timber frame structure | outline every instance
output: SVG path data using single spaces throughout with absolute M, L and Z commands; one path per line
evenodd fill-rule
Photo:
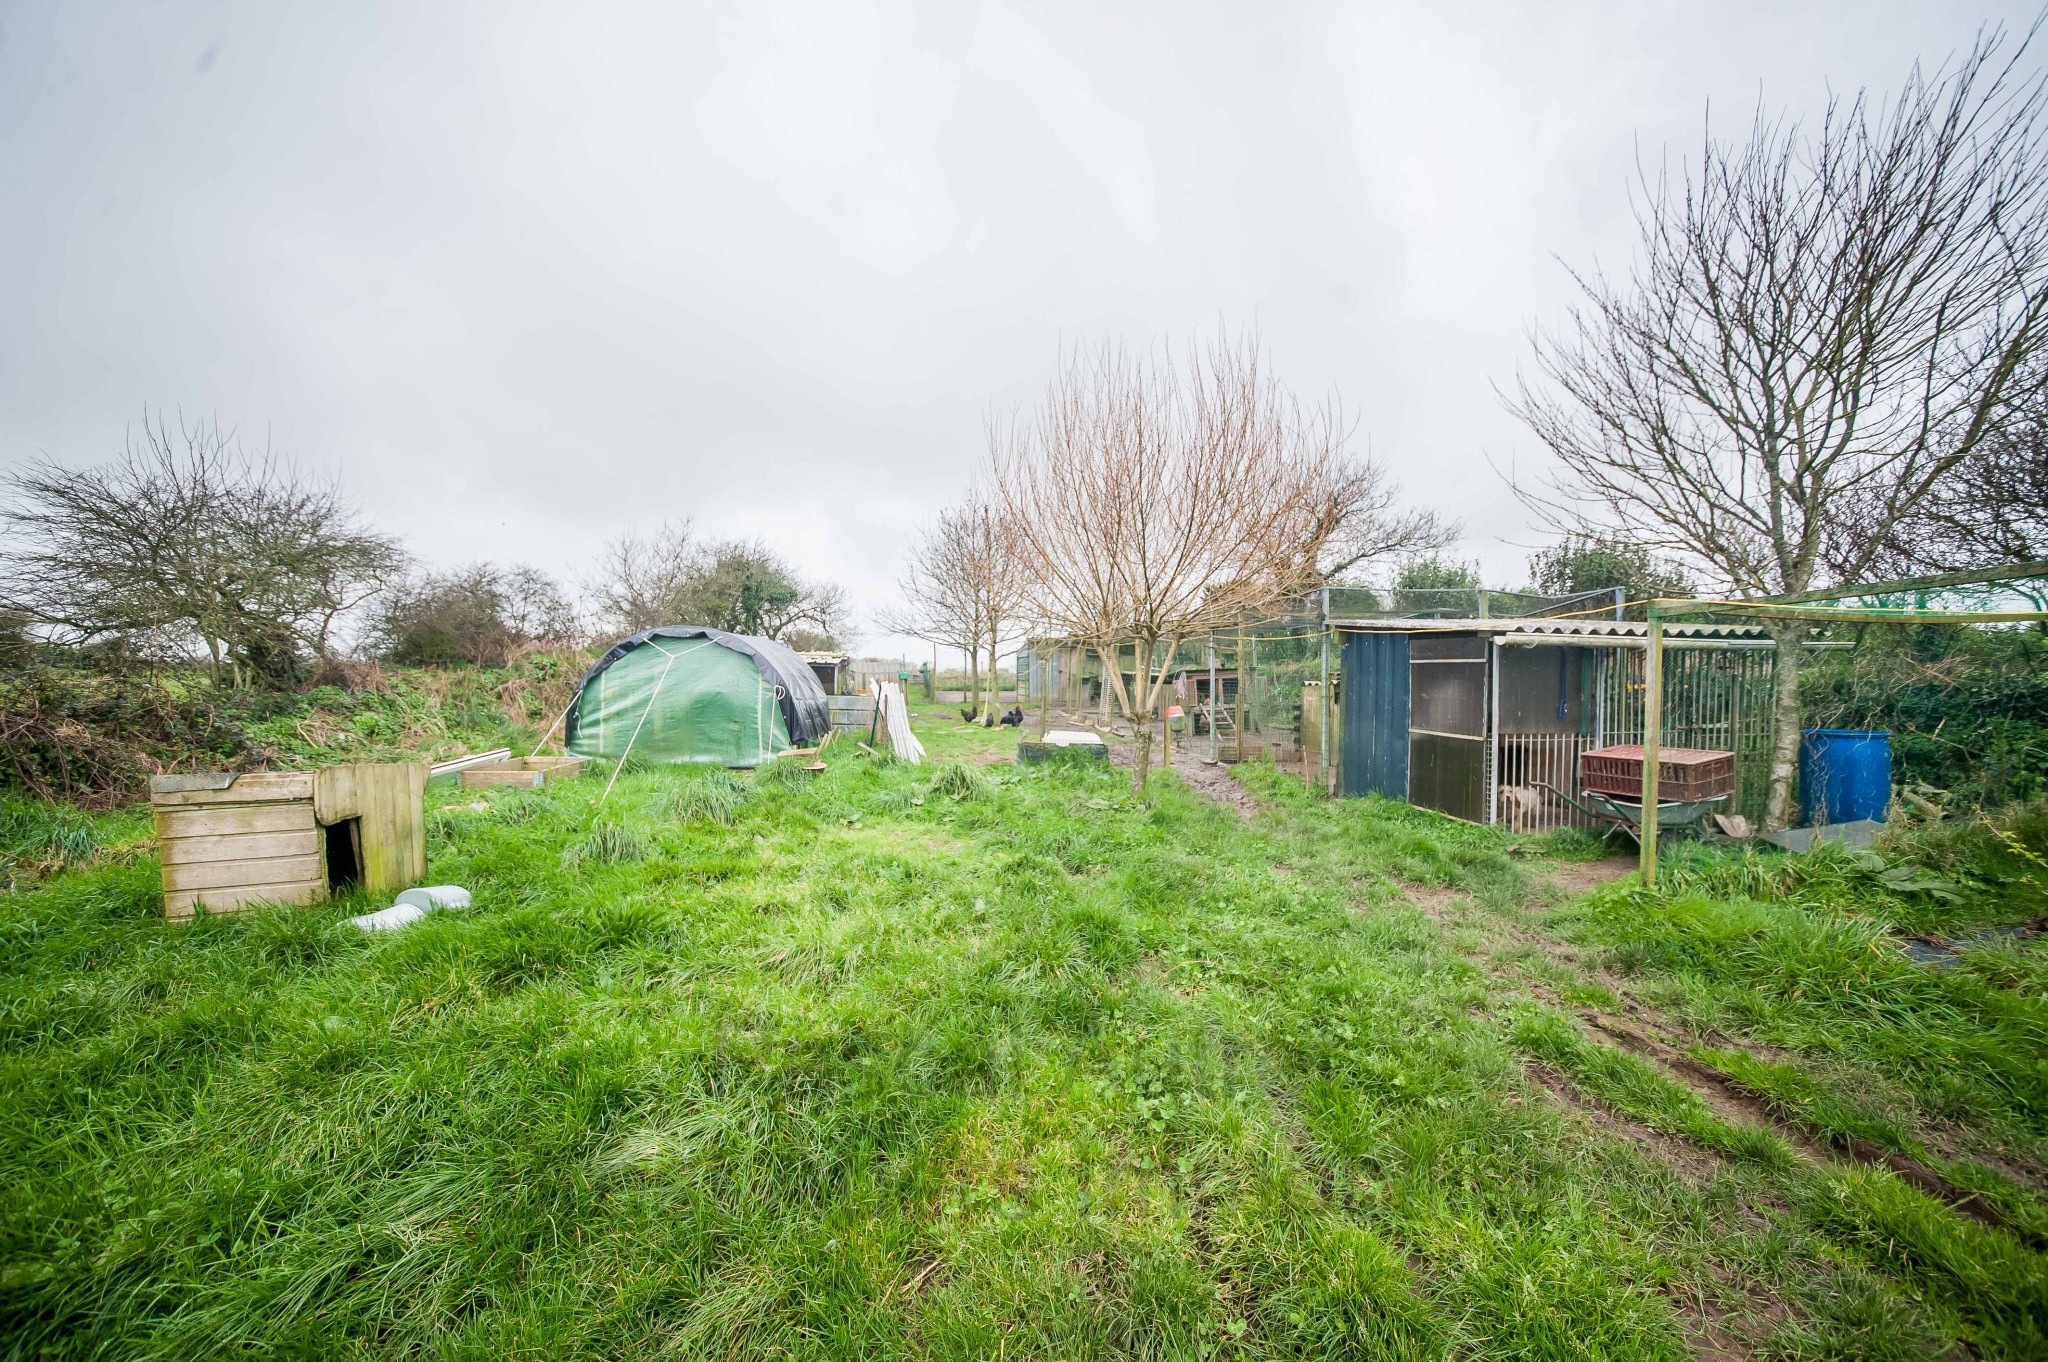
M 1647 624 L 1644 746 L 1639 837 L 1641 877 L 1652 884 L 1657 874 L 1657 820 L 1659 750 L 1664 702 L 1663 659 L 1669 632 L 1682 621 L 1729 617 L 1767 624 L 1959 624 L 1998 625 L 2048 622 L 2048 561 L 2037 561 L 2000 568 L 1973 570 L 1840 587 L 1794 595 L 1753 600 L 1657 599 L 1645 603 Z

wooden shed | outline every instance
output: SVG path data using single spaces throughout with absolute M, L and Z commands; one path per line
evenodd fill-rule
M 154 777 L 151 786 L 167 918 L 186 919 L 203 903 L 208 912 L 232 911 L 256 900 L 305 904 L 352 887 L 392 891 L 417 882 L 425 876 L 424 796 L 427 768 L 424 764 L 366 764 L 337 765 L 310 772 L 205 773 Z

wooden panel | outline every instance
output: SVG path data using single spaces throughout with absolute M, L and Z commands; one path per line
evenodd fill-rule
M 194 917 L 195 903 L 202 901 L 209 912 L 237 911 L 257 901 L 299 904 L 314 902 L 325 897 L 326 889 L 324 879 L 293 883 L 207 889 L 166 891 L 166 916 L 174 921 Z
M 460 776 L 462 788 L 479 788 L 496 785 L 509 785 L 527 788 L 538 788 L 551 781 L 579 777 L 588 758 L 574 756 L 532 756 L 465 769 Z
M 165 839 L 159 841 L 159 857 L 163 865 L 189 865 L 208 862 L 257 860 L 282 856 L 319 855 L 321 850 L 321 834 L 316 828 L 280 832 L 246 833 Z
M 309 831 L 315 827 L 312 803 L 307 800 L 290 803 L 231 805 L 217 808 L 187 807 L 156 808 L 155 813 L 156 829 L 159 840 L 239 834 Z
M 411 787 L 417 783 L 423 792 L 426 767 L 413 763 L 354 763 L 324 767 L 314 773 L 315 781 L 313 797 L 316 816 L 321 823 L 330 823 L 352 817 L 379 816 L 395 802 L 402 806 Z
M 325 824 L 348 818 L 359 818 L 363 888 L 375 891 L 400 889 L 419 882 L 426 874 L 424 795 L 428 769 L 424 763 L 364 763 L 323 768 L 319 772 L 314 797 L 316 816 Z
M 162 868 L 166 893 L 176 890 L 281 884 L 312 880 L 324 883 L 322 859 L 317 853 L 244 860 L 220 860 L 189 864 L 167 864 Z
M 159 790 L 153 785 L 150 802 L 157 807 L 200 806 L 309 799 L 314 795 L 314 772 L 257 772 L 235 775 L 227 788 L 218 790 Z

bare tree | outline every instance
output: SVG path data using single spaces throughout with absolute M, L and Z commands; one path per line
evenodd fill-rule
M 608 541 L 584 588 L 606 625 L 620 635 L 630 635 L 652 627 L 688 622 L 678 614 L 680 601 L 702 558 L 701 548 L 693 537 L 691 521 L 666 522 L 649 534 L 630 532 Z
M 1922 505 L 1880 537 L 1873 525 L 1882 509 L 1857 505 L 1845 519 L 1846 531 L 1836 538 L 1830 566 L 1860 551 L 1865 541 L 1877 537 L 1881 546 L 1874 561 L 1874 574 L 1887 579 L 2048 559 L 2048 392 L 2038 380 L 2028 385 L 2020 417 L 1987 436 L 1974 451 L 1934 487 Z
M 1682 555 L 1745 598 L 1794 593 L 1864 576 L 1890 536 L 2009 424 L 2048 335 L 2048 157 L 2044 157 L 2044 83 L 2019 69 L 2032 35 L 2012 48 L 1993 30 L 1958 65 L 1910 78 L 1895 101 L 1834 100 L 1814 131 L 1759 114 L 1743 146 L 1704 140 L 1700 161 L 1675 183 L 1644 180 L 1638 200 L 1639 258 L 1626 282 L 1580 274 L 1582 301 L 1564 330 L 1533 335 L 1538 385 L 1523 377 L 1510 404 L 1563 465 L 1551 490 L 1524 494 L 1561 524 L 1599 526 Z M 1780 627 L 1768 824 L 1785 825 L 1798 738 L 1799 627 Z
M 1355 466 L 1351 480 L 1332 484 L 1327 512 L 1332 522 L 1322 553 L 1319 576 L 1326 581 L 1339 579 L 1368 564 L 1429 555 L 1445 549 L 1462 535 L 1462 523 L 1435 511 L 1402 505 L 1400 488 L 1383 465 L 1368 457 Z
M 397 542 L 367 528 L 331 479 L 306 473 L 268 451 L 246 452 L 231 433 L 207 422 L 172 425 L 146 412 L 139 437 L 118 461 L 79 471 L 45 460 L 30 463 L 8 477 L 7 551 L 0 563 L 0 602 L 61 642 L 84 643 L 121 636 L 151 637 L 173 650 L 198 646 L 206 653 L 215 677 L 238 685 L 295 670 L 299 649 L 330 656 L 337 621 L 365 601 L 404 565 Z
M 1148 775 L 1153 717 L 1175 650 L 1184 638 L 1321 581 L 1320 563 L 1359 488 L 1359 469 L 1343 460 L 1341 425 L 1333 408 L 1306 409 L 1264 371 L 1256 342 L 1222 340 L 1180 363 L 1163 351 L 1136 357 L 1110 344 L 1091 356 L 1072 356 L 1031 419 L 999 428 L 994 443 L 995 484 L 1003 518 L 1016 529 L 1041 626 L 1085 641 L 1109 661 L 1131 647 L 1135 685 L 1126 688 L 1119 665 L 1107 665 L 1105 679 L 1134 723 L 1138 739 L 1136 783 L 1141 790 Z
M 975 588 L 980 577 L 964 552 L 969 538 L 963 531 L 960 510 L 949 508 L 931 525 L 920 530 L 913 545 L 909 565 L 899 579 L 900 602 L 877 613 L 877 623 L 886 631 L 961 651 L 969 666 L 969 693 L 978 699 L 980 692 L 979 648 L 983 637 L 983 611 Z
M 829 638 L 845 626 L 848 611 L 843 590 L 834 584 L 809 582 L 772 549 L 758 539 L 699 543 L 689 522 L 665 523 L 652 534 L 628 533 L 609 542 L 584 588 L 609 627 L 624 635 L 667 624 L 693 624 L 776 638 L 800 629 L 814 639 Z
M 977 491 L 960 505 L 942 512 L 936 524 L 920 536 L 912 569 L 901 582 L 909 608 L 891 617 L 893 631 L 960 648 L 968 657 L 973 701 L 984 708 L 984 723 L 994 725 L 1000 705 L 1000 658 L 1005 647 L 1018 641 L 1025 621 L 1019 613 L 1029 585 L 1016 537 L 987 498 Z M 980 665 L 986 648 L 986 669 Z
M 533 567 L 479 564 L 464 568 L 419 576 L 387 590 L 379 605 L 373 636 L 376 651 L 387 660 L 412 665 L 470 664 L 480 666 L 505 666 L 523 645 L 566 643 L 581 633 L 575 611 L 555 581 Z

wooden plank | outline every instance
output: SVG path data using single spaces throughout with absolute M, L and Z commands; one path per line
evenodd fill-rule
M 177 890 L 220 888 L 294 883 L 311 880 L 325 881 L 322 859 L 317 853 L 255 859 L 165 865 L 162 870 L 166 893 Z
M 303 830 L 230 834 L 164 839 L 159 842 L 159 857 L 163 865 L 191 865 L 222 861 L 247 861 L 286 856 L 319 855 L 321 848 L 321 833 L 316 829 L 309 827 Z
M 497 785 L 508 785 L 526 788 L 539 788 L 552 781 L 579 777 L 588 759 L 577 756 L 534 756 L 465 769 L 459 774 L 462 788 L 480 788 Z
M 256 902 L 265 901 L 286 904 L 301 904 L 319 901 L 327 895 L 324 880 L 310 880 L 296 883 L 191 890 L 167 891 L 165 898 L 166 917 L 172 920 L 186 920 L 195 916 L 195 905 L 201 901 L 209 912 L 236 912 Z
M 545 772 L 501 765 L 497 766 L 473 768 L 462 772 L 459 778 L 462 788 L 473 789 L 504 785 L 525 788 L 538 788 L 543 784 Z
M 160 807 L 205 806 L 310 799 L 314 792 L 314 772 L 255 772 L 236 775 L 228 787 L 220 790 L 151 790 L 151 804 Z
M 423 792 L 427 767 L 414 763 L 351 763 L 324 767 L 313 773 L 315 783 L 312 796 L 318 821 L 327 823 L 379 813 L 395 796 L 402 803 L 417 770 L 419 784 Z
M 161 808 L 155 809 L 156 831 L 160 841 L 165 840 L 223 835 L 309 831 L 316 827 L 311 801 L 293 803 L 232 805 L 218 808 L 186 807 Z

